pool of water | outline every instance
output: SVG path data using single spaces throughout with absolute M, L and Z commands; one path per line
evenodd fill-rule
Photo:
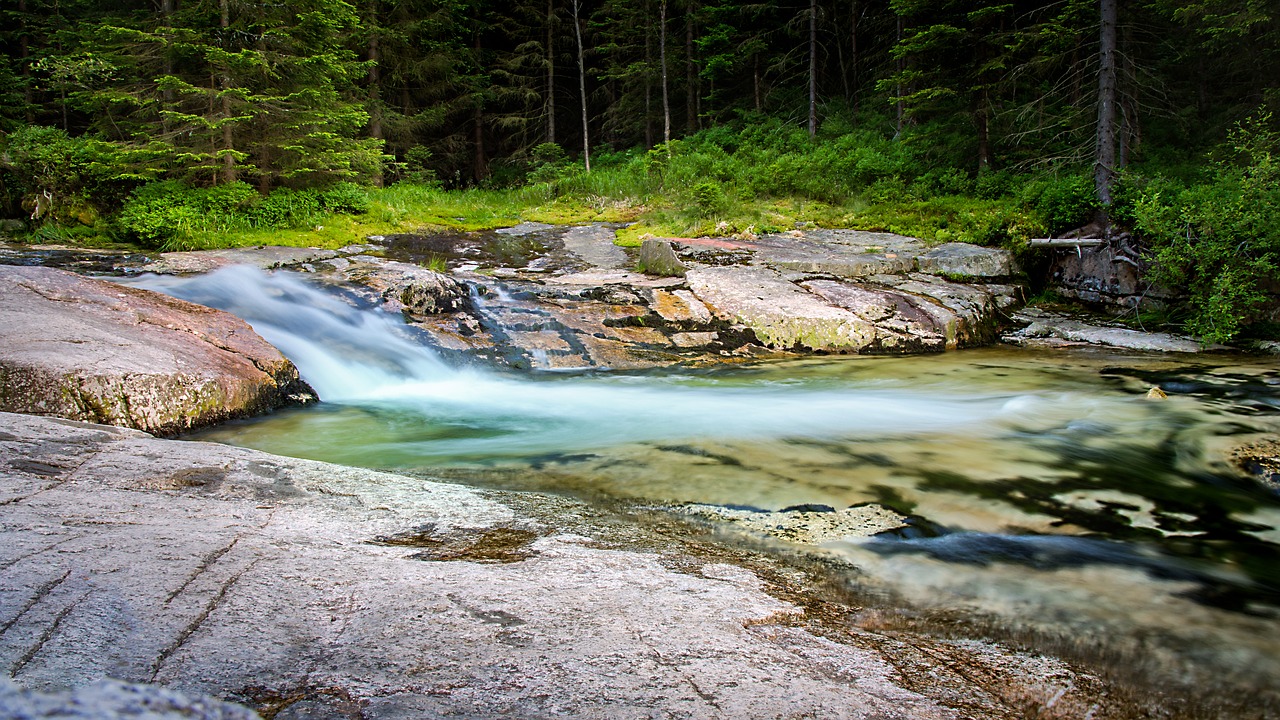
M 565 493 L 660 508 L 699 504 L 772 512 L 799 506 L 839 509 L 875 502 L 910 518 L 910 527 L 868 538 L 839 539 L 800 549 L 834 558 L 833 571 L 860 592 L 892 606 L 963 615 L 998 636 L 1032 638 L 1059 648 L 1136 665 L 1147 675 L 1187 686 L 1212 682 L 1274 698 L 1280 677 L 1280 496 L 1227 462 L 1229 447 L 1280 432 L 1280 372 L 1273 362 L 1234 356 L 1171 357 L 1092 351 L 1038 351 L 997 348 L 903 358 L 811 358 L 705 370 L 671 369 L 650 373 L 508 374 L 448 366 L 391 316 L 356 308 L 291 276 L 235 269 L 197 279 L 143 279 L 151 287 L 238 313 L 294 360 L 325 402 L 204 431 L 195 437 L 288 455 L 383 469 L 435 473 L 482 486 Z M 1159 385 L 1169 399 L 1150 400 L 1146 393 Z

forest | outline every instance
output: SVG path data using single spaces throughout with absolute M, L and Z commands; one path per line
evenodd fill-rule
M 1280 276 L 1280 173 L 1274 165 L 1280 138 L 1272 111 L 1280 100 L 1280 0 L 1065 0 L 1012 2 L 940 0 L 547 0 L 501 3 L 484 0 L 6 0 L 0 36 L 0 216 L 16 219 L 30 239 L 65 242 L 122 242 L 174 249 L 253 241 L 306 229 L 312 241 L 351 242 L 354 233 L 436 224 L 479 227 L 522 218 L 638 221 L 631 234 L 726 234 L 774 231 L 800 223 L 888 230 L 930 239 L 1018 246 L 1085 225 L 1124 227 L 1144 242 L 1154 277 L 1189 298 L 1175 322 L 1209 341 L 1277 332 L 1259 316 Z

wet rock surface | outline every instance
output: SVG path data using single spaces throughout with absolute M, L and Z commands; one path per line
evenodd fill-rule
M 1132 350 L 1156 352 L 1194 353 L 1210 350 L 1224 350 L 1223 346 L 1205 346 L 1190 338 L 1159 332 L 1146 332 L 1125 327 L 1088 322 L 1063 314 L 1037 309 L 1024 309 L 1013 316 L 1016 321 L 1025 324 L 1022 328 L 1003 336 L 1004 341 L 1022 346 L 1061 347 L 1088 345 L 1112 347 Z
M 153 685 L 103 680 L 71 690 L 56 692 L 37 692 L 20 688 L 6 678 L 0 678 L 0 717 L 28 720 L 201 720 L 257 720 L 259 715 L 245 707 L 205 696 L 184 694 Z
M 299 271 L 339 287 L 353 298 L 403 315 L 441 349 L 520 369 L 638 369 L 675 364 L 720 363 L 790 352 L 895 353 L 937 352 L 993 342 L 1008 310 L 1022 304 L 1022 287 L 1008 282 L 1018 273 L 1006 251 L 951 243 L 937 247 L 890 233 L 814 229 L 750 238 L 652 238 L 639 250 L 615 246 L 616 225 L 569 227 L 524 223 L 495 231 L 370 237 L 367 243 L 335 250 L 265 247 L 142 256 L 89 253 L 63 257 L 64 251 L 29 249 L 0 256 L 0 263 L 64 262 L 86 271 L 132 275 L 145 272 L 180 275 L 209 272 L 234 264 Z
M 309 391 L 292 363 L 236 316 L 155 293 L 50 268 L 0 266 L 0 409 L 132 427 L 166 435 L 283 406 Z
M 645 534 L 633 524 L 619 534 L 605 518 L 566 499 L 481 491 L 415 478 L 278 457 L 226 446 L 161 440 L 126 429 L 4 414 L 0 439 L 0 657 L 17 683 L 35 692 L 94 683 L 107 676 L 240 702 L 276 717 L 742 717 L 922 718 L 1125 717 L 1129 709 L 1102 682 L 1059 661 L 1017 653 L 987 643 L 950 641 L 859 628 L 852 608 L 826 603 L 795 604 L 783 586 L 803 582 L 793 571 L 781 585 L 764 563 L 755 571 L 748 557 Z

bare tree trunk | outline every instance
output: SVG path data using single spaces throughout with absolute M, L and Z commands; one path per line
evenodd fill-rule
M 645 106 L 644 129 L 646 151 L 654 146 L 654 136 L 652 122 L 652 46 L 651 7 L 650 1 L 646 0 L 644 5 L 645 33 L 644 68 L 645 66 L 644 87 Z
M 817 18 L 817 0 L 810 0 L 809 32 L 809 84 L 808 91 L 809 95 L 808 112 L 808 132 L 811 139 L 816 136 L 817 123 L 816 84 L 817 60 L 817 34 L 816 30 Z
M 370 64 L 367 77 L 369 88 L 369 134 L 372 139 L 383 140 L 381 88 L 380 55 L 378 13 L 379 0 L 368 0 L 368 20 L 370 33 L 367 50 L 367 58 Z M 371 180 L 375 187 L 382 187 L 384 180 L 380 163 Z
M 975 117 L 977 128 L 978 152 L 978 172 L 982 173 L 989 169 L 991 164 L 991 153 L 989 133 L 989 126 L 990 104 L 988 90 L 984 87 L 980 92 Z
M 222 129 L 224 154 L 222 175 L 224 182 L 230 183 L 236 181 L 237 177 L 233 153 L 234 149 L 234 139 L 231 119 L 232 115 L 232 108 L 229 90 L 231 86 L 231 79 L 228 68 L 224 67 L 220 85 L 222 96 L 221 106 L 223 119 Z M 229 35 L 228 31 L 230 26 L 230 0 L 220 0 L 220 26 L 223 31 L 224 39 Z
M 580 0 L 573 0 L 572 8 L 575 33 L 577 44 L 577 57 L 581 105 L 582 111 L 582 123 L 584 164 L 586 172 L 590 172 L 589 132 L 587 96 L 585 86 L 585 74 L 584 51 L 579 14 L 580 6 Z
M 473 178 L 478 182 L 490 176 L 487 157 L 485 150 L 484 137 L 483 98 L 479 92 L 474 99 L 473 118 L 473 143 L 474 155 Z M 474 36 L 474 55 L 476 63 L 480 63 L 482 52 L 481 35 L 477 32 Z
M 686 59 L 686 134 L 691 135 L 697 131 L 697 98 L 698 94 L 696 65 L 694 58 L 694 24 L 693 20 L 694 8 L 693 2 L 689 2 L 686 12 L 686 21 L 685 25 L 686 35 L 685 39 Z
M 900 80 L 896 87 L 896 132 L 895 137 L 901 136 L 904 128 L 905 114 L 905 107 L 902 99 L 904 90 Z M 904 32 L 904 20 L 903 16 L 899 14 L 896 19 L 896 34 L 897 42 L 901 42 Z M 896 68 L 899 78 L 905 70 L 905 60 L 900 56 L 896 61 Z
M 166 43 L 170 42 L 172 16 L 175 9 L 175 0 L 161 0 L 161 21 Z M 162 51 L 162 73 L 166 76 L 172 75 L 173 71 L 172 55 L 167 44 Z M 162 110 L 172 110 L 175 100 L 175 93 L 173 89 L 167 87 L 161 92 Z M 167 115 L 162 114 L 161 121 L 163 135 L 167 137 L 171 131 L 171 121 Z
M 21 17 L 21 27 L 19 39 L 19 50 L 21 61 L 21 72 L 23 79 L 23 96 L 25 107 L 24 113 L 26 122 L 34 125 L 34 99 L 32 85 L 30 81 L 30 65 L 29 61 L 30 51 L 26 17 L 27 11 L 27 0 L 18 0 L 18 11 Z
M 851 7 L 851 71 L 853 90 L 852 103 L 855 114 L 859 110 L 860 88 L 859 48 L 858 39 L 859 9 L 858 0 L 852 0 Z
M 546 105 L 546 143 L 556 143 L 555 106 L 555 64 L 554 41 L 554 0 L 548 0 L 546 14 L 546 44 L 547 80 Z
M 671 119 L 669 95 L 668 70 L 666 59 L 666 20 L 667 0 L 661 0 L 660 7 L 660 55 L 662 96 L 664 119 L 664 144 L 669 143 L 671 138 Z
M 1115 179 L 1116 161 L 1116 133 L 1115 129 L 1117 90 L 1116 54 L 1117 46 L 1117 0 L 1101 0 L 1100 47 L 1100 58 L 1095 166 L 1094 178 L 1096 195 L 1100 204 L 1099 219 L 1105 223 L 1108 209 L 1112 202 L 1112 188 Z
M 761 77 L 759 67 L 759 58 L 758 53 L 753 56 L 753 85 L 754 105 L 756 112 L 762 112 L 763 107 L 762 96 Z

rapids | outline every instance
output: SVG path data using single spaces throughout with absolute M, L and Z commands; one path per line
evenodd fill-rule
M 775 511 L 798 505 L 839 507 L 876 502 L 912 518 L 910 531 L 825 544 L 819 551 L 842 562 L 847 583 L 865 596 L 946 616 L 957 611 L 996 637 L 1031 638 L 1042 647 L 1110 661 L 1156 680 L 1190 686 L 1219 681 L 1275 702 L 1280 678 L 1280 496 L 1226 464 L 1224 449 L 1241 438 L 1280 432 L 1280 370 L 1264 362 L 1229 356 L 1186 359 L 1093 351 L 1040 352 L 997 348 L 906 358 L 816 358 L 702 370 L 676 369 L 647 373 L 511 373 L 446 363 L 394 315 L 355 306 L 337 292 L 308 284 L 301 276 L 236 267 L 194 278 L 142 277 L 136 284 L 234 312 L 294 361 L 323 402 L 213 429 L 196 436 L 288 455 L 377 468 L 430 473 L 490 487 L 561 492 L 658 508 L 694 503 Z M 1144 398 L 1154 384 L 1171 392 L 1167 402 Z

